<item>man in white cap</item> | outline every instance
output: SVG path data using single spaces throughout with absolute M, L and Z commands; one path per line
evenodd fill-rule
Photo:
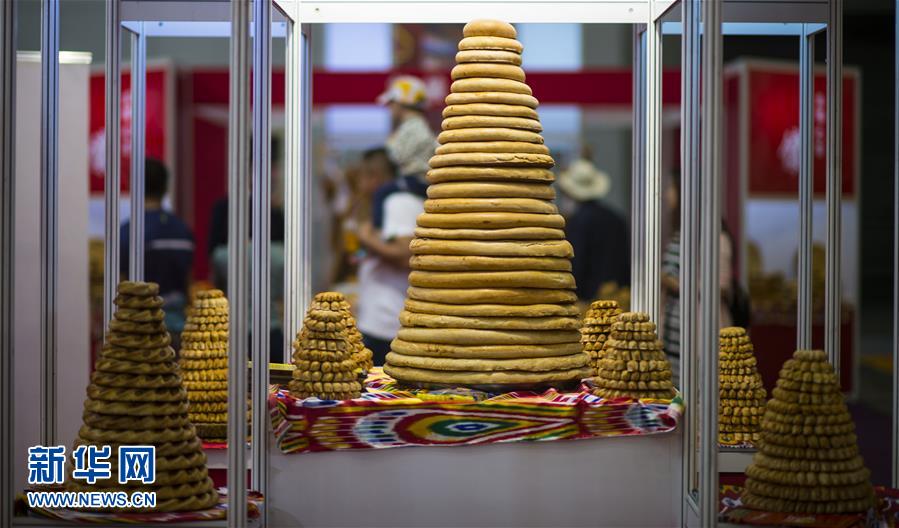
M 572 272 L 575 278 L 578 297 L 584 301 L 591 301 L 596 297 L 600 287 L 607 282 L 614 282 L 621 286 L 628 285 L 630 281 L 628 232 L 625 220 L 601 200 L 608 194 L 611 184 L 609 176 L 594 165 L 589 149 L 585 148 L 580 157 L 559 175 L 558 186 L 562 192 L 578 204 L 566 223 L 566 235 L 573 247 Z
M 404 305 L 408 281 L 410 249 L 409 244 L 414 234 L 417 216 L 422 213 L 427 187 L 425 176 L 429 168 L 428 162 L 437 145 L 436 139 L 424 116 L 427 100 L 424 83 L 420 79 L 410 76 L 398 76 L 391 81 L 386 92 L 378 98 L 378 102 L 389 107 L 394 128 L 385 145 L 388 155 L 397 167 L 398 178 L 375 191 L 372 207 L 372 222 L 361 225 L 357 236 L 368 254 L 359 266 L 359 297 L 357 305 L 357 325 L 362 333 L 366 346 L 373 351 L 375 365 L 383 364 L 392 340 L 400 328 L 399 315 Z

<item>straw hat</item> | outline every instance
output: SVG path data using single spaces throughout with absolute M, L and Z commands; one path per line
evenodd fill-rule
M 609 175 L 599 169 L 590 160 L 581 158 L 571 163 L 568 168 L 559 174 L 558 186 L 569 196 L 579 201 L 586 201 L 601 198 L 607 195 L 610 189 L 611 183 Z

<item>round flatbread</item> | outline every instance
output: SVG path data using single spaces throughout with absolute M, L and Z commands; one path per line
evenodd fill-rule
M 523 130 L 504 128 L 470 128 L 466 129 L 444 130 L 438 136 L 438 142 L 442 144 L 466 142 L 497 141 L 528 142 L 542 145 L 544 141 L 541 135 L 535 132 Z
M 518 53 L 509 51 L 495 50 L 468 50 L 457 52 L 455 57 L 458 64 L 469 63 L 489 63 L 508 64 L 520 66 L 522 62 L 522 56 Z
M 526 227 L 491 229 L 476 229 L 454 228 L 450 229 L 421 227 L 414 230 L 415 237 L 424 238 L 454 240 L 561 240 L 565 238 L 565 232 L 561 229 L 557 229 L 538 227 Z
M 432 199 L 446 199 L 460 198 L 464 199 L 473 198 L 477 199 L 500 198 L 518 198 L 551 200 L 555 199 L 555 190 L 551 185 L 544 183 L 510 183 L 488 182 L 447 182 L 449 183 L 433 184 L 427 187 L 427 196 Z
M 449 105 L 445 107 L 442 113 L 442 117 L 446 118 L 450 117 L 471 115 L 492 116 L 519 117 L 533 119 L 540 119 L 536 110 L 528 106 L 505 104 L 477 103 L 471 104 Z
M 480 359 L 448 358 L 435 358 L 412 355 L 408 356 L 395 352 L 391 352 L 386 355 L 387 364 L 392 366 L 407 367 L 445 371 L 506 371 L 511 370 L 539 372 L 580 368 L 586 365 L 588 357 L 584 353 L 570 355 L 541 358 L 509 359 Z
M 498 167 L 484 166 L 482 167 L 442 167 L 429 170 L 427 176 L 429 183 L 442 183 L 452 181 L 486 181 L 509 180 L 514 182 L 525 181 L 552 182 L 555 178 L 553 172 L 544 168 L 522 167 Z
M 454 142 L 438 146 L 434 153 L 438 155 L 465 153 L 516 153 L 539 154 L 549 155 L 550 152 L 548 147 L 542 144 L 516 141 L 481 141 L 479 142 Z
M 421 288 L 412 286 L 407 289 L 409 299 L 431 302 L 454 304 L 481 304 L 488 303 L 518 305 L 545 304 L 560 304 L 576 302 L 577 296 L 573 291 L 561 289 L 513 288 L 473 288 L 469 289 L 453 288 Z
M 521 227 L 543 227 L 561 229 L 565 227 L 565 218 L 558 214 L 535 214 L 525 213 L 491 212 L 456 214 L 440 214 L 427 212 L 419 215 L 417 219 L 417 225 L 421 227 L 427 227 L 451 229 L 456 228 L 483 229 L 491 229 Z
M 519 129 L 537 132 L 542 132 L 542 126 L 539 120 L 535 119 L 515 117 L 491 116 L 465 115 L 463 116 L 451 117 L 443 119 L 442 126 L 442 130 L 448 130 L 470 128 L 502 128 Z
M 575 317 L 579 315 L 578 307 L 574 304 L 543 304 L 521 305 L 486 304 L 460 305 L 420 301 L 408 298 L 405 302 L 405 309 L 410 313 L 466 317 L 523 317 L 530 318 L 553 317 Z
M 411 271 L 409 275 L 409 286 L 428 288 L 472 288 L 495 287 L 499 288 L 570 289 L 575 288 L 575 282 L 571 273 L 567 272 L 543 271 L 507 271 L 485 272 L 445 272 Z
M 531 384 L 542 383 L 559 383 L 579 380 L 590 376 L 591 372 L 589 368 L 584 367 L 565 370 L 556 370 L 543 372 L 507 371 L 480 372 L 476 371 L 443 371 L 396 366 L 388 364 L 384 368 L 385 373 L 397 380 L 410 382 L 471 385 L 493 385 L 525 383 Z
M 555 163 L 551 156 L 543 154 L 519 153 L 498 153 L 476 152 L 466 152 L 464 153 L 440 154 L 431 157 L 429 162 L 431 168 L 438 168 L 455 166 L 526 167 L 532 167 L 551 168 Z
M 571 258 L 573 254 L 573 248 L 567 240 L 540 241 L 460 241 L 417 238 L 410 241 L 410 250 L 412 254 L 433 255 L 464 255 L 506 257 L 552 257 Z
M 515 105 L 525 106 L 531 108 L 536 109 L 540 103 L 534 96 L 521 93 L 499 92 L 458 92 L 447 95 L 445 99 L 445 105 L 459 105 L 485 103 Z
M 544 345 L 549 344 L 572 343 L 579 340 L 580 333 L 575 330 L 493 330 L 471 329 L 433 328 L 401 328 L 396 336 L 404 341 L 430 343 L 437 343 L 459 345 Z
M 579 322 L 577 318 L 569 316 L 523 317 L 475 317 L 414 313 L 403 310 L 399 315 L 400 323 L 405 327 L 486 329 L 495 330 L 578 330 Z
M 455 66 L 451 71 L 451 80 L 456 80 L 468 78 L 495 78 L 515 80 L 523 83 L 527 79 L 524 70 L 519 66 L 510 64 L 490 63 L 462 63 Z
M 468 346 L 431 343 L 422 343 L 407 341 L 397 338 L 391 344 L 391 349 L 395 352 L 408 356 L 423 356 L 432 357 L 516 359 L 563 356 L 580 353 L 583 346 L 578 342 L 538 345 L 474 345 Z
M 473 36 L 469 37 L 465 37 L 458 43 L 458 51 L 475 50 L 497 50 L 508 51 L 520 54 L 523 50 L 523 45 L 518 41 L 513 38 L 494 36 Z
M 414 270 L 437 271 L 455 271 L 534 270 L 571 271 L 571 263 L 569 259 L 565 258 L 537 257 L 532 258 L 524 257 L 496 257 L 472 256 L 422 255 L 415 255 L 410 258 L 410 267 Z
M 449 198 L 447 199 L 430 199 L 425 201 L 424 206 L 425 211 L 429 213 L 462 213 L 485 212 L 508 212 L 519 213 L 552 214 L 558 213 L 557 207 L 552 201 L 522 198 Z
M 531 88 L 525 83 L 516 80 L 499 78 L 483 77 L 474 77 L 456 80 L 451 84 L 450 93 L 467 92 L 505 92 L 529 95 L 533 95 Z
M 517 34 L 514 26 L 506 22 L 488 19 L 479 19 L 468 22 L 463 28 L 463 37 L 486 36 L 491 36 L 509 38 L 516 38 Z

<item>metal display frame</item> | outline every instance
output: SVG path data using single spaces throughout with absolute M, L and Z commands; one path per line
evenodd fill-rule
M 229 291 L 231 327 L 229 365 L 229 445 L 242 446 L 246 440 L 247 362 L 246 335 L 252 335 L 251 354 L 253 361 L 251 448 L 252 486 L 267 495 L 269 448 L 267 404 L 269 337 L 268 241 L 270 232 L 271 21 L 275 17 L 286 22 L 285 191 L 285 346 L 289 345 L 311 296 L 311 180 L 310 145 L 312 73 L 310 24 L 345 22 L 463 23 L 475 18 L 497 17 L 513 22 L 625 23 L 634 25 L 634 81 L 632 305 L 658 319 L 660 309 L 661 137 L 661 48 L 667 22 L 682 35 L 682 157 L 681 378 L 687 401 L 702 403 L 685 419 L 682 524 L 716 525 L 718 500 L 717 443 L 717 305 L 699 303 L 699 290 L 717 299 L 718 238 L 720 219 L 722 41 L 725 34 L 799 36 L 802 74 L 800 131 L 802 158 L 798 320 L 797 346 L 809 345 L 811 218 L 811 81 L 814 35 L 827 27 L 828 96 L 826 349 L 838 370 L 841 141 L 840 77 L 842 69 L 842 0 L 771 1 L 740 0 L 717 2 L 658 0 L 537 1 L 519 5 L 505 0 L 478 2 L 429 1 L 241 0 L 211 2 L 107 0 L 105 247 L 104 323 L 109 322 L 118 277 L 120 168 L 119 117 L 122 28 L 131 32 L 133 100 L 132 213 L 129 277 L 143 277 L 143 225 L 142 183 L 145 112 L 146 40 L 148 36 L 220 35 L 224 23 L 230 35 L 229 172 Z M 56 138 L 58 106 L 58 0 L 43 0 L 42 25 L 42 197 L 42 300 L 42 440 L 51 443 L 55 435 L 53 413 L 56 344 L 54 339 L 56 250 L 54 201 L 58 179 Z M 3 97 L 0 150 L 0 302 L 0 434 L 9 434 L 13 416 L 12 334 L 14 135 L 15 37 L 15 2 L 2 2 L 0 32 Z M 246 450 L 232 447 L 229 452 L 229 527 L 246 526 Z M 5 442 L 0 455 L 0 492 L 5 502 L 12 498 L 11 442 Z M 899 315 L 895 316 L 894 387 L 899 386 Z M 894 485 L 899 477 L 899 429 L 893 421 Z M 899 244 L 899 142 L 897 138 L 896 173 L 896 225 Z M 245 177 L 252 162 L 252 237 L 249 232 L 250 192 Z M 251 85 L 256 103 L 250 110 L 250 64 L 258 74 Z M 1 508 L 0 524 L 10 525 L 9 508 Z M 899 314 L 899 275 L 896 271 L 895 304 Z M 894 391 L 894 413 L 899 413 L 899 391 Z M 247 327 L 250 294 L 253 302 L 251 325 Z M 700 100 L 700 78 L 706 88 Z

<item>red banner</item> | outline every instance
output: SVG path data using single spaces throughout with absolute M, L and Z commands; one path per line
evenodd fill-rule
M 103 193 L 106 169 L 105 150 L 105 75 L 99 72 L 91 75 L 90 84 L 89 127 L 90 132 L 89 175 L 90 193 Z M 146 156 L 166 160 L 166 84 L 170 74 L 167 69 L 162 68 L 154 69 L 148 68 L 146 83 L 146 125 L 145 148 Z M 120 111 L 121 127 L 121 192 L 129 192 L 131 152 L 131 74 L 123 71 L 121 80 L 122 90 Z

